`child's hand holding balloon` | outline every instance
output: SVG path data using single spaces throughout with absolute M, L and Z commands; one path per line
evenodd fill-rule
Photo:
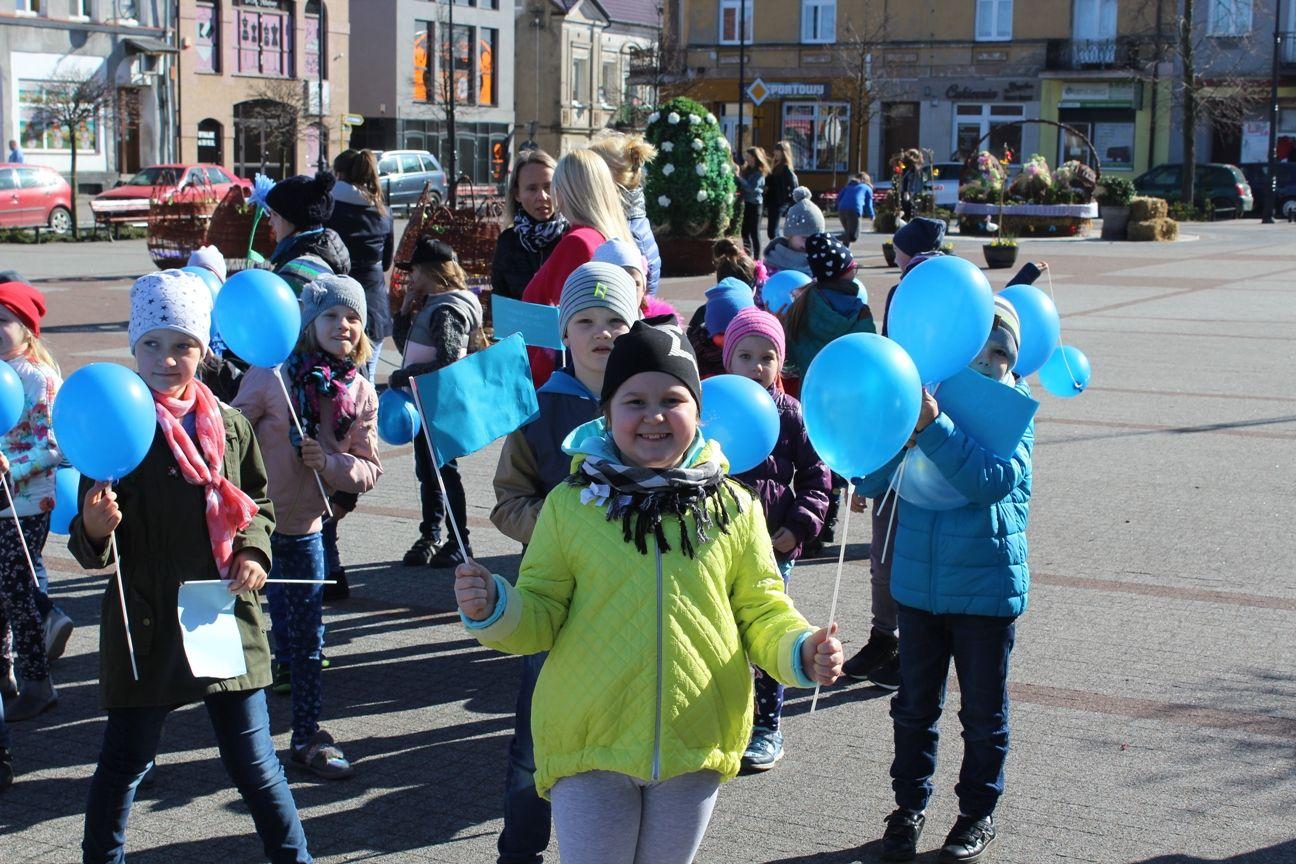
M 916 436 L 924 430 L 939 416 L 940 410 L 937 402 L 932 394 L 925 387 L 922 392 L 922 398 L 918 420 L 915 426 L 914 433 L 909 439 L 906 446 L 910 447 L 914 445 Z
M 95 484 L 85 497 L 82 508 L 82 516 L 83 530 L 90 541 L 100 548 L 122 521 L 122 514 L 116 502 L 117 496 L 107 481 L 100 481 Z
M 457 604 L 464 615 L 471 620 L 478 621 L 486 619 L 494 609 L 497 601 L 495 581 L 491 572 L 470 559 L 456 568 L 455 593 Z

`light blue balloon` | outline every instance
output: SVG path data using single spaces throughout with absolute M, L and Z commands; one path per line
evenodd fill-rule
M 811 278 L 805 274 L 794 270 L 783 270 L 770 277 L 761 288 L 762 298 L 768 311 L 777 314 L 785 310 L 792 302 L 794 292 L 810 282 Z
M 111 363 L 93 363 L 76 371 L 64 383 L 55 400 L 52 415 L 55 436 L 63 453 L 81 473 L 98 481 L 115 481 L 127 476 L 143 461 L 153 442 L 157 423 L 154 403 L 149 389 L 138 374 L 123 366 Z
M 273 367 L 283 362 L 294 350 L 301 328 L 301 312 L 297 298 L 284 280 L 269 270 L 251 269 L 234 274 L 224 284 L 216 300 L 214 315 L 220 335 L 228 347 L 249 364 L 264 367 Z
M 971 503 L 965 496 L 952 486 L 936 466 L 918 446 L 909 449 L 901 470 L 898 493 L 905 501 L 927 510 L 940 511 L 958 508 Z
M 1087 357 L 1077 348 L 1070 346 L 1059 346 L 1039 370 L 1039 377 L 1042 385 L 1048 392 L 1057 397 L 1067 399 L 1076 397 L 1086 389 L 1091 377 L 1092 369 Z
M 378 402 L 377 427 L 378 434 L 383 441 L 393 446 L 399 446 L 411 443 L 420 430 L 421 422 L 417 409 L 411 396 L 400 390 L 390 388 L 383 393 Z
M 935 256 L 921 262 L 904 276 L 896 291 L 887 314 L 887 334 L 907 351 L 917 368 L 922 381 L 930 385 L 945 380 L 968 366 L 985 345 L 993 324 L 994 296 L 989 283 L 980 269 L 967 260 L 952 256 Z
M 76 516 L 79 509 L 79 486 L 82 475 L 74 468 L 61 468 L 56 471 L 56 482 L 55 505 L 51 514 L 50 531 L 57 534 L 68 535 L 72 519 Z
M 17 374 L 7 362 L 0 362 L 0 435 L 6 434 L 16 426 L 23 416 L 25 405 L 25 392 L 21 381 Z
M 708 378 L 702 382 L 701 430 L 704 436 L 718 442 L 730 466 L 730 474 L 739 474 L 757 467 L 769 456 L 778 440 L 780 423 L 777 408 L 769 392 L 756 381 L 739 375 L 725 374 Z
M 821 349 L 805 374 L 800 396 L 808 435 L 819 456 L 838 474 L 847 478 L 859 478 L 883 466 L 901 449 L 913 431 L 918 418 L 921 401 L 921 378 L 909 355 L 892 340 L 876 334 L 859 333 L 842 336 Z
M 1031 374 L 1042 367 L 1057 346 L 1060 338 L 1060 323 L 1057 308 L 1049 296 L 1033 285 L 1018 284 L 1006 287 L 1000 294 L 1012 304 L 1019 318 L 1021 334 L 1018 358 L 1012 370 L 1023 377 Z
M 195 265 L 191 265 L 180 268 L 183 272 L 191 273 L 197 276 L 202 280 L 209 290 L 214 304 L 219 294 L 222 284 L 221 280 L 217 275 L 207 268 Z

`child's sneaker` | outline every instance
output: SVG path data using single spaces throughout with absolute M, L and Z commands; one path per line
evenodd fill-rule
M 0 792 L 12 785 L 14 781 L 14 773 L 12 763 L 12 758 L 10 752 L 4 748 L 0 748 Z
M 44 641 L 47 659 L 50 663 L 63 655 L 68 641 L 74 629 L 74 624 L 71 618 L 59 608 L 53 608 L 44 620 Z
M 419 537 L 405 554 L 402 560 L 403 565 L 412 567 L 429 565 L 435 553 L 435 548 L 439 538 L 432 535 L 425 535 Z
M 278 661 L 272 661 L 271 667 L 272 675 L 271 691 L 276 694 L 281 695 L 287 695 L 291 693 L 291 674 L 288 667 Z
M 872 628 L 868 643 L 858 652 L 843 664 L 843 674 L 854 680 L 866 680 L 875 669 L 898 657 L 898 638 L 893 634 Z
M 322 779 L 335 780 L 347 778 L 353 774 L 352 767 L 329 733 L 321 727 L 305 745 L 291 745 L 293 762 L 304 767 Z
M 464 555 L 460 551 L 457 543 L 453 540 L 447 540 L 436 552 L 429 562 L 429 566 L 435 569 L 452 569 L 465 562 Z M 470 545 L 466 545 L 465 550 L 468 556 L 472 557 L 472 550 Z
M 780 731 L 765 729 L 756 726 L 753 730 L 752 738 L 742 757 L 741 770 L 752 772 L 762 772 L 770 770 L 783 756 L 783 737 Z
M 942 864 L 974 864 L 985 860 L 988 848 L 997 836 L 993 816 L 989 816 L 977 819 L 967 816 L 960 815 L 948 835 L 937 859 Z
M 925 817 L 924 813 L 899 807 L 884 820 L 887 826 L 882 839 L 881 856 L 884 861 L 895 862 L 905 862 L 914 860 L 917 854 L 917 844 L 925 824 Z
M 898 657 L 874 669 L 868 676 L 868 680 L 874 685 L 882 689 L 892 691 L 898 690 L 901 682 L 900 663 Z

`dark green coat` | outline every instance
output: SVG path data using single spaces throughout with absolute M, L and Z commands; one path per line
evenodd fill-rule
M 210 694 L 261 689 L 270 684 L 270 652 L 258 594 L 239 595 L 235 605 L 247 668 L 244 676 L 223 680 L 193 677 L 185 656 L 177 613 L 178 587 L 183 581 L 219 578 L 206 526 L 203 488 L 186 483 L 159 427 L 145 461 L 115 487 L 123 520 L 116 532 L 140 681 L 133 682 L 115 580 L 110 574 L 101 603 L 100 663 L 101 702 L 104 708 L 168 706 L 195 702 Z M 250 547 L 261 552 L 268 571 L 274 518 L 262 458 L 250 424 L 240 413 L 222 404 L 226 436 L 224 475 L 253 499 L 260 509 L 248 527 L 233 539 L 234 551 Z M 79 514 L 71 523 L 68 548 L 81 565 L 95 570 L 113 564 L 109 545 L 101 553 L 87 540 Z M 83 477 L 80 492 L 81 500 L 93 484 Z

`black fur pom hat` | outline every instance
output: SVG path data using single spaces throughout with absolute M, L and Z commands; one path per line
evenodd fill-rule
M 323 225 L 330 219 L 334 206 L 332 191 L 335 184 L 335 176 L 329 171 L 319 171 L 312 177 L 299 175 L 287 178 L 277 183 L 266 196 L 266 205 L 300 230 Z

